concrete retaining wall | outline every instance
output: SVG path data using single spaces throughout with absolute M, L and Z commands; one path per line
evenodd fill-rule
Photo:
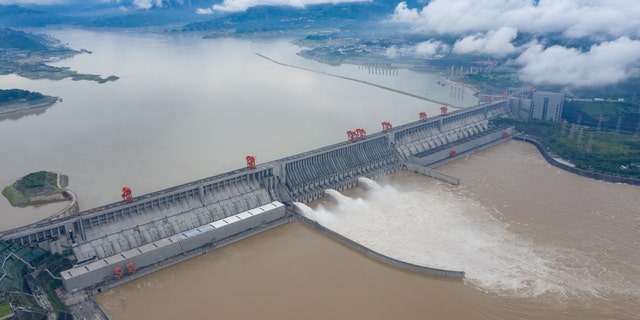
M 614 183 L 623 183 L 640 186 L 640 179 L 629 178 L 625 177 L 620 177 L 598 173 L 587 171 L 566 165 L 557 161 L 553 158 L 542 144 L 534 138 L 525 136 L 517 136 L 513 138 L 515 139 L 530 143 L 536 146 L 540 153 L 545 159 L 549 163 L 554 166 L 569 172 L 582 176 L 598 180 Z

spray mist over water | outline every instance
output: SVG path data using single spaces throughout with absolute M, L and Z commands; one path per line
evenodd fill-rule
M 435 183 L 426 190 L 400 192 L 390 185 L 380 186 L 370 179 L 363 184 L 367 190 L 364 198 L 353 199 L 345 196 L 334 190 L 327 190 L 327 194 L 339 204 L 329 210 L 320 204 L 315 210 L 303 204 L 296 204 L 302 214 L 343 235 L 383 254 L 412 263 L 439 268 L 466 271 L 466 282 L 483 290 L 507 296 L 524 297 L 550 296 L 555 298 L 595 296 L 605 295 L 618 285 L 600 279 L 588 266 L 596 263 L 578 252 L 566 249 L 537 246 L 520 236 L 508 230 L 508 225 L 493 217 L 490 210 L 475 201 Z

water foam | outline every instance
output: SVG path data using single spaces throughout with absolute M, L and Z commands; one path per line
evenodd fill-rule
M 599 289 L 595 278 L 588 269 L 580 267 L 583 263 L 563 264 L 563 260 L 580 260 L 587 264 L 589 259 L 569 250 L 536 246 L 522 237 L 508 230 L 509 225 L 493 217 L 491 211 L 472 199 L 435 185 L 427 190 L 401 192 L 389 185 L 368 189 L 364 199 L 353 199 L 343 195 L 337 196 L 335 191 L 326 193 L 339 201 L 338 206 L 329 210 L 321 206 L 304 214 L 333 230 L 384 254 L 412 263 L 467 272 L 465 282 L 487 291 L 507 296 L 536 297 L 544 295 L 564 296 L 598 295 Z

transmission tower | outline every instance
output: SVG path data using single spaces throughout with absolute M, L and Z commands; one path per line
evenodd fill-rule
M 590 133 L 586 148 L 586 152 L 589 153 L 593 152 L 592 151 L 593 133 Z
M 616 125 L 616 130 L 615 132 L 619 134 L 620 132 L 621 125 L 621 121 L 622 117 L 620 116 L 618 116 L 617 127 Z
M 583 127 L 580 127 L 578 135 L 577 142 L 576 142 L 578 146 L 580 146 L 582 142 L 583 134 Z
M 603 117 L 602 113 L 599 117 L 597 128 L 597 129 L 598 134 L 601 130 L 601 126 L 603 118 Z
M 572 140 L 573 136 L 575 132 L 576 125 L 574 124 L 572 124 L 570 130 L 569 136 L 569 140 Z

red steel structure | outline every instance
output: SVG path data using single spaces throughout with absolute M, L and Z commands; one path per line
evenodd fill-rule
M 256 166 L 255 161 L 256 157 L 251 155 L 247 155 L 249 156 L 246 156 L 247 168 L 252 169 L 250 170 L 256 169 Z
M 124 186 L 122 189 L 122 195 L 121 195 L 125 203 L 130 203 L 134 202 L 134 198 L 133 198 L 131 189 L 127 186 Z

